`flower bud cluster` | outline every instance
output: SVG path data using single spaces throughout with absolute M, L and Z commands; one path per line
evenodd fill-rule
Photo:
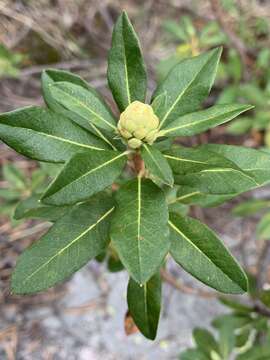
M 155 114 L 151 106 L 138 101 L 134 101 L 121 113 L 120 118 L 118 124 L 118 130 L 122 137 L 126 139 L 129 147 L 135 149 L 140 147 L 144 143 L 152 144 L 156 139 L 158 134 L 159 120 Z

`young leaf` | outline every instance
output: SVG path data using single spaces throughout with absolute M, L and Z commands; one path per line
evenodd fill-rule
M 126 152 L 122 153 L 114 151 L 96 151 L 86 151 L 75 154 L 65 165 L 62 170 L 46 191 L 42 197 L 42 201 L 46 204 L 57 205 L 66 205 L 71 204 L 88 199 L 92 195 L 104 189 L 113 183 L 113 182 L 120 174 L 124 166 L 126 159 Z
M 26 199 L 19 202 L 15 210 L 14 215 L 14 219 L 18 220 L 31 218 L 32 219 L 42 219 L 50 221 L 56 221 L 66 213 L 71 207 L 65 206 L 54 206 L 46 205 L 42 204 L 39 200 L 42 194 L 34 194 Z
M 165 92 L 155 97 L 156 98 L 152 101 L 151 105 L 155 114 L 157 115 L 160 120 L 164 115 L 166 111 L 167 103 L 167 93 Z
M 155 98 L 162 93 L 167 92 L 167 106 L 165 114 L 160 119 L 160 127 L 167 125 L 175 119 L 187 113 L 197 110 L 201 103 L 208 95 L 214 81 L 222 48 L 217 48 L 198 56 L 184 60 L 178 64 L 171 70 L 166 78 L 157 88 L 153 96 Z
M 65 82 L 59 82 L 51 85 L 50 90 L 52 95 L 55 100 L 67 109 L 77 115 L 85 119 L 91 123 L 102 129 L 113 132 L 117 129 L 115 125 L 116 121 L 111 111 L 100 96 L 95 90 L 89 88 L 88 90 L 80 86 L 71 83 Z
M 155 273 L 162 262 L 169 249 L 169 234 L 167 225 L 168 217 L 168 211 L 165 196 L 161 190 L 149 180 L 143 180 L 139 177 L 130 181 L 120 188 L 116 195 L 116 210 L 112 220 L 111 231 L 111 238 L 121 260 L 133 279 L 139 283 L 144 284 Z
M 269 182 L 270 176 L 270 155 L 265 152 L 258 150 L 250 148 L 239 146 L 230 145 L 210 144 L 199 147 L 199 149 L 205 149 L 219 154 L 234 162 L 237 166 L 243 170 L 248 174 L 253 177 L 260 186 L 265 184 Z
M 197 220 L 187 217 L 185 218 L 175 214 L 171 214 L 169 224 L 171 232 L 171 254 L 175 261 L 192 275 L 207 285 L 221 292 L 225 293 L 240 294 L 247 291 L 247 278 L 244 272 L 215 234 L 208 227 Z
M 90 260 L 102 252 L 107 246 L 109 239 L 109 220 L 114 207 L 112 199 L 102 194 L 100 194 L 86 203 L 76 206 L 53 225 L 49 231 L 39 240 L 22 254 L 19 259 L 12 277 L 12 292 L 18 294 L 26 294 L 38 292 L 46 289 L 67 278 L 83 266 Z
M 47 69 L 42 72 L 41 81 L 42 87 L 43 97 L 48 107 L 58 113 L 62 113 L 64 115 L 68 117 L 70 116 L 70 112 L 65 109 L 62 105 L 55 100 L 51 94 L 51 85 L 58 82 L 68 82 L 83 87 L 88 90 L 90 86 L 81 78 L 77 75 L 63 70 L 53 69 Z
M 151 146 L 145 144 L 141 152 L 141 155 L 145 163 L 146 167 L 149 171 L 150 172 L 150 176 L 154 181 L 157 180 L 157 181 L 172 187 L 174 182 L 173 175 L 172 171 L 166 159 L 158 149 Z
M 161 135 L 170 137 L 181 136 L 192 136 L 200 133 L 205 131 L 218 125 L 223 124 L 231 120 L 240 114 L 252 108 L 253 107 L 249 105 L 237 104 L 228 104 L 226 105 L 216 105 L 204 110 L 199 111 L 187 114 L 173 121 L 161 131 Z
M 161 281 L 160 274 L 158 273 L 151 278 L 142 286 L 130 278 L 127 291 L 127 299 L 129 311 L 135 323 L 143 335 L 149 339 L 154 340 L 156 336 L 158 326 L 161 304 Z
M 136 100 L 144 102 L 146 93 L 147 79 L 146 70 L 138 38 L 131 24 L 127 14 L 124 11 L 119 17 L 114 28 L 112 38 L 112 46 L 109 53 L 108 64 L 108 72 L 107 74 L 109 86 L 112 92 L 114 98 L 121 112 L 132 102 Z
M 54 69 L 48 69 L 43 71 L 42 76 L 42 86 L 43 96 L 46 103 L 49 108 L 58 113 L 62 114 L 78 124 L 89 131 L 109 144 L 111 148 L 115 150 L 114 142 L 109 133 L 105 133 L 98 129 L 94 124 L 89 121 L 89 118 L 84 118 L 73 112 L 68 110 L 54 99 L 51 93 L 52 85 L 55 83 L 64 82 L 68 82 L 82 87 L 87 90 L 91 92 L 103 102 L 100 95 L 85 81 L 77 75 L 66 71 Z
M 18 152 L 30 158 L 42 161 L 53 162 L 64 162 L 77 152 L 87 149 L 103 150 L 109 147 L 108 145 L 93 135 L 87 132 L 67 118 L 50 110 L 46 110 L 40 107 L 32 106 L 5 113 L 0 115 L 0 139 Z

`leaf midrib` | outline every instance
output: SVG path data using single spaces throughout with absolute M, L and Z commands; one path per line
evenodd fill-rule
M 28 281 L 45 267 L 52 262 L 55 258 L 59 256 L 73 245 L 90 231 L 93 229 L 111 213 L 114 209 L 114 207 L 113 207 L 110 209 L 104 214 L 93 224 L 92 224 L 84 231 L 78 236 L 69 243 L 59 251 L 43 264 L 39 267 L 31 274 L 24 279 L 22 283 L 23 284 Z

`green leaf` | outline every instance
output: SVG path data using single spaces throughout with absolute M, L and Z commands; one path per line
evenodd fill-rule
M 145 143 L 141 152 L 141 155 L 145 163 L 146 168 L 150 173 L 150 177 L 154 180 L 152 181 L 157 181 L 172 187 L 173 185 L 174 180 L 172 171 L 166 159 L 158 149 L 147 145 Z
M 177 195 L 176 201 L 180 202 L 187 205 L 196 204 L 202 207 L 215 207 L 220 205 L 238 195 L 238 194 L 217 195 L 207 194 L 203 193 L 197 189 L 187 186 L 180 186 L 178 190 Z
M 124 267 L 119 258 L 115 258 L 112 254 L 108 259 L 107 265 L 110 272 L 118 272 L 124 269 Z
M 180 354 L 180 360 L 209 360 L 209 357 L 206 355 L 205 355 L 203 351 L 199 349 L 189 349 Z
M 234 329 L 238 329 L 242 328 L 247 325 L 252 323 L 253 321 L 252 317 L 251 317 L 247 314 L 224 314 L 226 315 L 221 315 L 216 318 L 212 321 L 212 324 L 215 328 L 220 329 L 225 324 L 230 327 Z
M 200 133 L 205 131 L 218 125 L 223 124 L 231 120 L 243 112 L 248 110 L 253 107 L 249 105 L 237 104 L 228 104 L 226 105 L 216 105 L 204 110 L 199 111 L 187 114 L 173 121 L 161 131 L 161 135 L 164 136 L 174 137 L 177 136 L 192 136 Z
M 252 127 L 254 124 L 254 118 L 250 117 L 241 117 L 241 118 L 234 121 L 228 125 L 227 130 L 228 133 L 234 135 L 242 135 L 248 132 L 252 129 Z
M 160 127 L 168 124 L 176 118 L 180 117 L 180 116 L 197 110 L 202 102 L 208 95 L 214 81 L 222 49 L 220 47 L 198 56 L 184 60 L 175 66 L 169 73 L 165 79 L 157 88 L 153 96 L 155 98 L 162 93 L 167 92 L 167 106 L 165 114 L 160 119 Z
M 146 70 L 138 38 L 125 11 L 119 17 L 114 27 L 112 38 L 112 45 L 108 59 L 108 72 L 107 74 L 109 86 L 112 92 L 114 98 L 121 112 L 132 102 L 136 100 L 143 102 L 145 101 L 147 82 L 147 77 Z
M 42 72 L 41 80 L 43 95 L 45 101 L 48 107 L 58 113 L 61 113 L 69 118 L 71 113 L 67 110 L 59 103 L 54 99 L 51 93 L 51 85 L 58 82 L 69 82 L 74 84 L 83 87 L 88 90 L 90 86 L 86 82 L 77 75 L 66 71 L 55 69 L 47 69 Z
M 232 324 L 228 323 L 225 322 L 219 329 L 219 338 L 220 352 L 222 356 L 223 359 L 229 359 L 230 356 L 234 348 L 236 340 L 236 337 L 233 330 L 234 330 Z
M 165 151 L 164 156 L 168 161 L 175 175 L 187 175 L 192 173 L 196 173 L 204 170 L 220 168 L 238 168 L 233 162 L 227 159 L 223 156 L 210 151 L 205 149 L 201 149 L 201 147 L 194 148 L 190 148 L 182 146 L 175 146 L 168 151 Z
M 62 170 L 46 191 L 42 197 L 42 201 L 46 204 L 57 205 L 66 205 L 71 204 L 88 199 L 92 195 L 104 189 L 113 183 L 113 182 L 120 174 L 125 164 L 126 158 L 126 152 L 122 153 L 114 151 L 86 151 L 75 154 L 65 165 Z
M 133 279 L 139 283 L 144 284 L 157 271 L 168 251 L 169 247 L 169 233 L 167 225 L 168 217 L 168 211 L 164 193 L 155 185 L 149 180 L 142 180 L 140 177 L 130 181 L 120 188 L 116 195 L 117 206 L 112 220 L 111 231 L 111 236 L 112 242 L 121 260 Z
M 260 211 L 270 207 L 270 201 L 268 200 L 255 199 L 251 199 L 251 200 L 246 201 L 239 204 L 235 206 L 232 210 L 232 214 L 236 216 L 240 216 L 243 217 L 257 214 Z
M 258 150 L 250 148 L 239 146 L 230 145 L 210 144 L 199 147 L 199 149 L 206 149 L 210 151 L 215 152 L 223 156 L 232 161 L 240 168 L 255 179 L 260 185 L 264 185 L 270 181 L 270 155 L 265 152 Z
M 64 82 L 68 82 L 80 86 L 89 91 L 102 102 L 101 96 L 86 82 L 81 78 L 77 75 L 66 71 L 54 69 L 43 70 L 42 77 L 42 84 L 43 96 L 46 103 L 49 108 L 58 113 L 62 114 L 94 134 L 98 137 L 102 139 L 106 142 L 115 150 L 114 143 L 113 139 L 110 138 L 109 134 L 102 132 L 94 124 L 89 121 L 89 118 L 84 118 L 73 112 L 68 110 L 54 99 L 51 93 L 52 85 L 55 83 Z
M 169 224 L 171 232 L 171 254 L 176 262 L 192 275 L 204 283 L 221 292 L 239 294 L 247 291 L 247 278 L 244 272 L 236 261 L 215 234 L 208 227 L 197 220 L 187 217 L 185 218 L 175 214 L 171 214 Z
M 193 187 L 197 189 L 204 194 L 223 195 L 239 194 L 239 193 L 251 190 L 259 186 L 260 184 L 256 182 L 253 178 L 245 173 L 245 172 L 238 169 L 230 168 L 223 168 L 214 168 L 206 169 L 196 173 L 190 174 L 183 176 L 179 176 L 175 177 L 175 184 L 187 185 Z
M 0 139 L 18 152 L 30 158 L 42 161 L 53 162 L 64 162 L 77 152 L 86 149 L 104 150 L 109 147 L 105 143 L 93 135 L 87 132 L 67 118 L 55 113 L 50 110 L 46 110 L 40 107 L 32 106 L 5 113 L 0 115 Z
M 70 211 L 54 224 L 46 234 L 20 256 L 12 277 L 12 292 L 18 294 L 26 294 L 38 292 L 46 289 L 67 278 L 104 250 L 108 244 L 109 238 L 109 220 L 114 207 L 112 199 L 102 194 L 99 194 L 88 202 L 74 207 Z
M 117 129 L 115 125 L 116 121 L 108 106 L 105 103 L 98 93 L 94 90 L 89 88 L 88 90 L 80 86 L 71 83 L 65 82 L 58 82 L 51 85 L 51 93 L 54 99 L 63 106 L 70 111 L 85 119 L 91 123 L 102 129 L 113 132 Z
M 159 95 L 152 101 L 151 106 L 152 107 L 154 112 L 157 116 L 159 119 L 163 117 L 166 111 L 167 105 L 167 93 L 165 92 Z
M 71 207 L 64 206 L 60 207 L 61 206 L 51 206 L 42 204 L 39 200 L 42 194 L 34 194 L 26 199 L 19 202 L 15 210 L 14 215 L 14 219 L 18 220 L 31 218 L 34 219 L 42 219 L 50 221 L 56 221 L 66 213 Z
M 2 168 L 3 174 L 4 179 L 9 182 L 9 183 L 13 188 L 22 190 L 26 188 L 27 184 L 25 183 L 27 183 L 25 174 L 17 167 L 12 164 L 4 164 Z
M 270 349 L 269 344 L 265 345 L 253 345 L 252 348 L 247 350 L 248 351 L 244 353 L 237 356 L 236 360 L 269 360 L 270 356 Z
M 15 201 L 20 199 L 22 195 L 21 191 L 20 190 L 5 188 L 0 188 L 0 196 L 1 200 L 11 201 Z
M 128 307 L 131 315 L 135 323 L 143 335 L 149 339 L 154 340 L 156 336 L 158 326 L 161 304 L 161 280 L 159 272 L 151 278 L 142 286 L 130 278 L 127 291 L 127 297 Z
M 219 350 L 217 342 L 212 334 L 212 333 L 205 329 L 201 328 L 195 328 L 193 331 L 193 337 L 199 349 L 200 349 L 207 354 L 210 355 L 212 351 L 219 352 Z
M 270 213 L 267 213 L 261 218 L 257 226 L 256 231 L 258 237 L 263 240 L 270 240 Z
M 231 160 L 227 159 L 221 155 L 210 152 L 201 147 L 197 148 L 189 148 L 179 147 L 165 153 L 165 157 L 168 161 L 175 175 L 175 184 L 184 185 L 194 188 L 198 191 L 205 194 L 224 195 L 238 193 L 249 190 L 258 186 L 259 185 L 253 177 L 241 169 L 235 164 Z
M 264 290 L 260 292 L 260 297 L 259 295 L 260 300 L 266 307 L 270 308 L 270 290 Z

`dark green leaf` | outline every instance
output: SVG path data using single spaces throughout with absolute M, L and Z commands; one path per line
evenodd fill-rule
M 152 146 L 150 146 L 145 144 L 141 152 L 141 155 L 145 163 L 146 168 L 149 172 L 150 174 L 150 178 L 157 181 L 172 187 L 173 185 L 174 180 L 172 171 L 166 159 L 158 149 Z
M 191 187 L 204 194 L 223 195 L 238 193 L 249 190 L 258 186 L 259 185 L 252 176 L 242 170 L 230 160 L 219 154 L 215 154 L 214 152 L 204 151 L 204 148 L 189 148 L 179 147 L 173 149 L 165 154 L 165 155 L 175 175 L 175 183 L 177 184 Z
M 16 208 L 14 213 L 14 217 L 16 220 L 32 218 L 33 219 L 42 219 L 50 221 L 56 221 L 66 213 L 70 208 L 66 206 L 59 207 L 47 205 L 42 204 L 39 200 L 42 194 L 35 194 L 24 200 L 20 201 Z
M 52 85 L 51 86 L 50 90 L 53 97 L 56 101 L 69 110 L 74 113 L 100 128 L 108 131 L 113 132 L 117 129 L 115 125 L 116 121 L 108 106 L 105 103 L 98 93 L 92 89 L 86 89 L 80 86 L 71 83 L 65 82 L 59 82 Z
M 51 93 L 52 85 L 55 83 L 64 82 L 68 82 L 82 87 L 87 90 L 91 92 L 94 97 L 100 99 L 100 101 L 104 103 L 99 94 L 87 83 L 77 75 L 66 71 L 54 69 L 49 69 L 42 72 L 42 84 L 43 96 L 48 107 L 58 113 L 62 114 L 67 117 L 94 134 L 102 139 L 110 145 L 114 149 L 115 149 L 113 140 L 110 136 L 110 134 L 105 133 L 96 127 L 93 123 L 89 121 L 89 118 L 85 118 L 78 115 L 78 114 L 68 110 L 54 99 Z
M 18 152 L 26 156 L 40 161 L 57 162 L 63 162 L 70 158 L 76 152 L 88 149 L 104 150 L 109 147 L 105 143 L 93 135 L 87 132 L 67 118 L 48 110 L 38 107 L 33 106 L 13 111 L 0 115 L 0 139 Z
M 175 119 L 187 113 L 196 111 L 202 102 L 208 95 L 214 81 L 221 52 L 221 48 L 217 48 L 198 56 L 184 60 L 175 66 L 169 73 L 163 82 L 159 85 L 154 94 L 153 97 L 154 98 L 163 93 L 167 93 L 167 108 L 165 114 L 160 119 L 161 123 L 161 127 L 168 124 Z
M 108 259 L 108 267 L 109 271 L 113 272 L 117 272 L 123 270 L 124 268 L 124 267 L 122 263 L 119 258 L 114 257 L 116 256 L 111 255 Z
M 142 286 L 130 278 L 128 286 L 127 295 L 128 307 L 131 315 L 135 323 L 144 336 L 152 340 L 155 339 L 158 326 L 161 304 L 161 281 L 160 274 L 158 273 L 151 278 Z
M 215 153 L 211 151 L 205 149 L 201 149 L 200 147 L 195 148 L 191 148 L 180 146 L 175 146 L 170 150 L 165 152 L 164 156 L 168 161 L 175 175 L 187 175 L 192 173 L 196 173 L 204 170 L 220 168 L 238 168 L 233 162 L 227 159 L 223 156 Z
M 64 115 L 68 117 L 70 116 L 70 112 L 66 110 L 63 106 L 56 101 L 51 94 L 51 85 L 58 82 L 69 82 L 80 86 L 86 88 L 84 89 L 89 89 L 89 85 L 82 79 L 77 75 L 63 70 L 53 69 L 47 69 L 42 72 L 41 82 L 42 84 L 43 97 L 48 107 L 58 113 L 62 113 Z
M 116 211 L 113 217 L 111 229 L 111 236 L 112 242 L 122 262 L 135 281 L 144 284 L 157 271 L 169 249 L 169 234 L 167 226 L 168 216 L 168 211 L 165 196 L 161 190 L 149 180 L 138 179 L 130 181 L 126 184 L 117 192 L 116 197 L 117 206 Z
M 228 104 L 226 105 L 216 105 L 204 110 L 199 111 L 187 114 L 173 121 L 161 131 L 161 135 L 164 136 L 174 137 L 179 136 L 192 136 L 198 134 L 216 126 L 222 124 L 231 120 L 240 114 L 252 108 L 253 107 L 249 105 L 237 104 Z
M 215 234 L 207 226 L 192 218 L 185 218 L 175 214 L 171 214 L 169 223 L 171 232 L 171 254 L 175 261 L 185 269 L 189 273 L 206 284 L 221 292 L 228 293 L 242 293 L 247 291 L 247 278 L 244 272 L 236 261 Z
M 109 219 L 114 207 L 112 199 L 102 194 L 93 198 L 87 203 L 76 206 L 53 225 L 51 229 L 39 240 L 19 257 L 16 267 L 12 277 L 12 292 L 18 294 L 25 294 L 32 293 L 44 290 L 67 278 L 104 250 L 108 243 L 109 239 Z
M 182 203 L 185 204 L 196 204 L 202 207 L 215 207 L 225 202 L 238 195 L 238 194 L 216 195 L 206 194 L 201 192 L 197 189 L 187 186 L 180 186 L 178 190 L 177 197 L 177 201 Z
M 270 180 L 270 155 L 265 152 L 258 150 L 250 148 L 240 146 L 228 145 L 212 144 L 208 144 L 198 148 L 201 149 L 206 149 L 217 153 L 221 155 L 234 162 L 237 166 L 243 170 L 248 174 L 255 178 L 256 182 L 262 185 L 267 184 Z
M 114 151 L 100 151 L 90 150 L 75 154 L 65 165 L 62 170 L 46 191 L 42 197 L 42 201 L 47 204 L 58 205 L 64 205 L 71 204 L 88 199 L 92 195 L 104 189 L 113 183 L 113 182 L 120 174 L 125 164 L 126 158 L 126 153 L 122 153 Z
M 121 112 L 132 102 L 136 100 L 144 102 L 146 93 L 147 79 L 146 70 L 138 38 L 126 13 L 124 11 L 119 17 L 114 27 L 112 38 L 112 46 L 109 54 L 108 63 L 108 82 L 114 98 Z

